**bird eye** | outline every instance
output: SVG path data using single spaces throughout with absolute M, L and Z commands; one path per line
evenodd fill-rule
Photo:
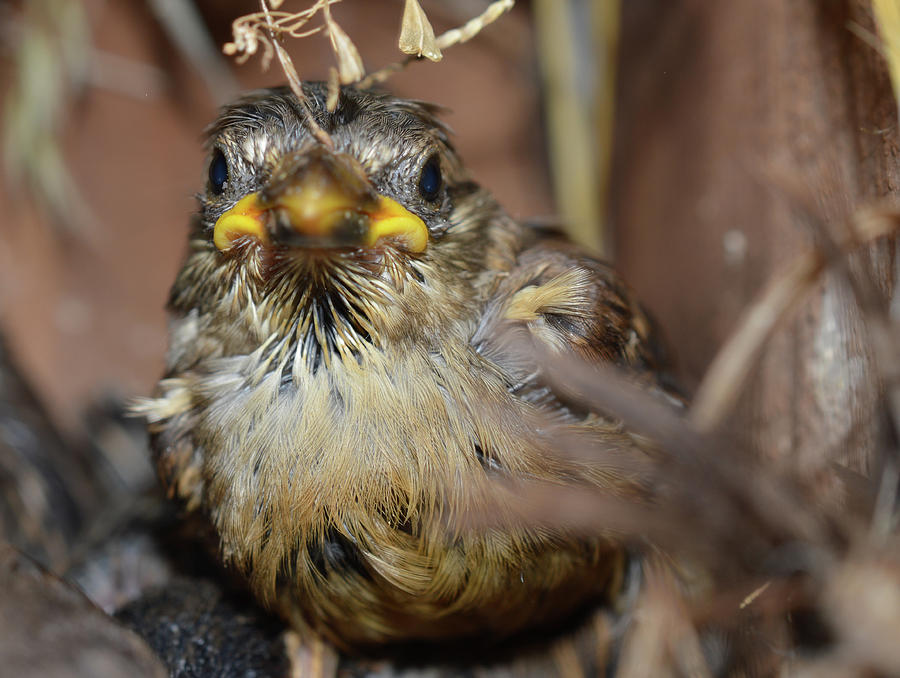
M 209 176 L 210 188 L 214 194 L 219 195 L 223 193 L 226 182 L 228 178 L 228 165 L 224 154 L 218 147 L 214 152 L 209 167 Z
M 426 162 L 422 169 L 419 179 L 418 188 L 421 195 L 427 201 L 432 202 L 438 198 L 442 184 L 442 178 L 439 157 L 433 154 Z

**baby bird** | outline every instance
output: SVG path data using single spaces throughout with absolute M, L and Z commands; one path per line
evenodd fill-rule
M 588 360 L 616 363 L 653 382 L 658 363 L 649 320 L 612 270 L 559 236 L 513 221 L 467 173 L 432 105 L 345 87 L 332 113 L 326 108 L 327 86 L 310 82 L 304 104 L 286 87 L 253 92 L 226 107 L 208 131 L 208 178 L 191 231 L 188 255 L 170 294 L 171 332 L 166 375 L 144 410 L 160 475 L 170 494 L 208 515 L 226 560 L 244 574 L 257 597 L 301 628 L 310 628 L 343 649 L 358 650 L 395 642 L 503 638 L 526 628 L 555 622 L 587 602 L 616 591 L 625 549 L 609 536 L 578 536 L 510 521 L 509 529 L 464 529 L 466 517 L 485 510 L 503 512 L 518 482 L 571 483 L 621 493 L 631 492 L 631 480 L 604 468 L 549 452 L 559 431 L 579 432 L 630 455 L 637 449 L 625 430 L 597 413 L 585 412 L 547 387 L 538 361 L 519 349 L 523 339 L 555 352 L 572 351 Z M 325 143 L 310 131 L 303 105 L 332 141 Z

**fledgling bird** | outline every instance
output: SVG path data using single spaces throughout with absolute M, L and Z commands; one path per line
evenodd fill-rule
M 299 625 L 308 625 L 340 647 L 356 649 L 394 642 L 506 637 L 522 629 L 551 622 L 618 586 L 624 548 L 609 536 L 583 537 L 520 525 L 490 530 L 462 529 L 466 514 L 505 507 L 500 480 L 570 483 L 628 493 L 631 481 L 613 470 L 548 453 L 555 431 L 585 432 L 610 448 L 636 449 L 628 433 L 608 418 L 580 410 L 546 386 L 538 361 L 523 354 L 511 337 L 617 364 L 655 380 L 656 358 L 651 324 L 616 273 L 565 240 L 514 221 L 467 174 L 433 105 L 345 87 L 333 112 L 326 110 L 326 85 L 305 84 L 306 104 L 285 88 L 252 92 L 224 109 L 208 132 L 208 179 L 190 235 L 189 253 L 170 294 L 171 334 L 166 373 L 155 398 L 144 405 L 160 475 L 171 494 L 206 513 L 219 536 L 223 557 L 245 574 L 255 595 Z M 325 144 L 308 129 L 303 104 L 332 141 Z

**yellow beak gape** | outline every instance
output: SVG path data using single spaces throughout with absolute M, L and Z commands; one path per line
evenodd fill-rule
M 267 233 L 264 222 L 265 209 L 260 205 L 257 193 L 251 193 L 243 198 L 230 209 L 220 216 L 214 227 L 214 243 L 218 249 L 223 251 L 229 249 L 235 241 L 246 236 L 254 237 L 264 244 L 268 242 Z
M 389 243 L 413 253 L 424 252 L 428 243 L 428 230 L 423 220 L 392 199 L 379 194 L 374 205 L 362 207 L 348 204 L 344 196 L 320 191 L 306 192 L 300 186 L 298 191 L 290 192 L 270 205 L 263 206 L 257 193 L 248 194 L 219 218 L 214 226 L 214 244 L 222 251 L 229 249 L 239 238 L 254 237 L 264 245 L 269 244 L 270 236 L 266 227 L 267 213 L 271 210 L 277 210 L 285 215 L 295 231 L 312 239 L 319 238 L 327 239 L 335 233 L 345 215 L 355 214 L 364 218 L 365 226 L 357 241 L 345 243 L 350 246 L 374 247 Z
M 366 245 L 373 247 L 382 241 L 391 241 L 400 245 L 409 252 L 418 253 L 422 252 L 426 249 L 428 241 L 428 230 L 423 220 L 392 199 L 385 196 L 379 196 L 376 209 L 370 213 L 370 223 Z

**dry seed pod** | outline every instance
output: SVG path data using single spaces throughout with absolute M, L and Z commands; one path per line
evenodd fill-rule
M 344 30 L 332 18 L 326 9 L 326 21 L 330 42 L 338 62 L 338 69 L 341 84 L 350 84 L 360 81 L 365 75 L 365 70 L 358 49 Z
M 433 29 L 423 9 L 417 0 L 406 0 L 402 21 L 401 32 L 399 40 L 399 48 L 403 53 L 419 57 L 423 56 L 435 62 L 442 60 L 442 54 L 437 44 Z

